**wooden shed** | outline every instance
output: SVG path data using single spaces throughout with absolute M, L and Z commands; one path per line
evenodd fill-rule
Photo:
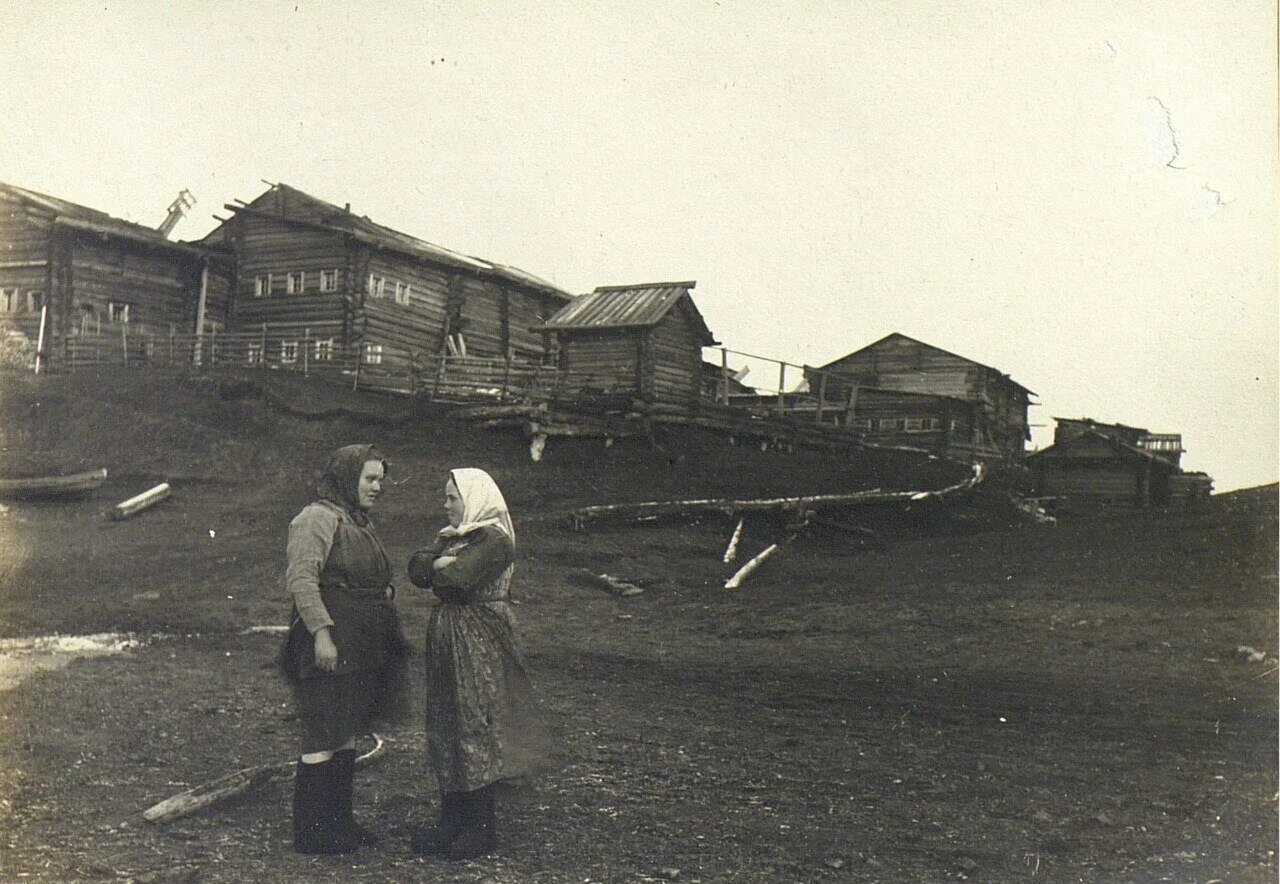
M 965 420 L 947 428 L 952 434 L 947 444 L 953 452 L 976 459 L 995 459 L 1014 462 L 1022 458 L 1029 435 L 1028 412 L 1032 392 L 999 370 L 898 333 L 893 333 L 861 349 L 825 365 L 807 371 L 811 388 L 816 388 L 817 371 L 827 374 L 827 393 L 833 397 L 847 396 L 847 385 L 878 390 L 929 395 L 963 401 L 976 406 Z M 911 413 L 919 403 L 902 396 L 900 414 L 854 414 L 855 419 L 908 420 L 918 416 Z
M 534 329 L 570 299 L 570 294 L 522 270 L 458 253 L 384 226 L 284 184 L 276 184 L 251 202 L 226 205 L 233 216 L 209 234 L 205 241 L 225 244 L 238 259 L 231 320 L 236 331 L 258 331 L 283 346 L 306 339 L 329 352 L 339 349 L 362 352 L 367 361 L 381 362 L 383 353 L 443 354 L 450 339 L 472 356 L 539 359 L 546 353 L 546 338 Z
M 0 313 L 10 326 L 34 341 L 40 337 L 41 308 L 47 305 L 44 356 L 55 365 L 73 338 L 121 331 L 141 342 L 145 335 L 194 334 L 199 316 L 207 329 L 219 327 L 226 321 L 232 268 L 230 257 L 212 248 L 168 240 L 162 231 L 126 221 L 90 208 L 16 186 L 0 183 Z
M 1029 455 L 1026 460 L 1034 478 L 1037 496 L 1064 498 L 1066 509 L 1088 509 L 1101 507 L 1134 508 L 1193 505 L 1207 498 L 1212 490 L 1212 480 L 1204 473 L 1182 471 L 1177 463 L 1182 452 L 1179 434 L 1151 434 L 1141 428 L 1101 424 L 1086 419 L 1059 420 L 1052 446 Z
M 539 328 L 556 336 L 559 348 L 559 368 L 562 374 L 561 389 L 576 396 L 600 395 L 622 401 L 633 400 L 643 406 L 662 405 L 693 410 L 701 397 L 704 375 L 702 347 L 718 344 L 689 295 L 695 281 L 600 287 L 571 301 Z

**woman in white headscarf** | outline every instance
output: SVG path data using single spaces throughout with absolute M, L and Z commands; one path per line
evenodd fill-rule
M 515 532 L 503 495 L 491 477 L 480 469 L 455 469 L 445 485 L 445 509 L 449 522 L 431 545 L 414 553 L 407 568 L 413 584 L 433 590 L 440 600 L 429 621 L 426 646 L 427 729 L 429 758 L 441 788 L 441 820 L 438 828 L 414 837 L 414 852 L 437 853 L 458 861 L 494 852 L 497 845 L 494 784 L 530 772 L 546 745 L 533 705 L 530 685 L 517 644 L 509 592 L 515 557 Z

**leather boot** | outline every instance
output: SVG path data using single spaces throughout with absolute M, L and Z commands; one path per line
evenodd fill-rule
M 464 797 L 466 793 L 452 792 L 442 792 L 440 820 L 437 825 L 414 833 L 411 840 L 412 851 L 419 855 L 445 855 L 450 844 L 462 828 L 463 824 Z
M 295 850 L 300 853 L 328 855 L 352 852 L 357 846 L 355 839 L 346 833 L 334 831 L 332 823 L 334 809 L 333 760 L 316 764 L 307 764 L 299 760 L 296 772 L 292 811 Z
M 347 833 L 361 846 L 371 846 L 379 843 L 379 837 L 356 821 L 353 814 L 353 778 L 356 749 L 345 749 L 335 753 L 332 761 L 335 793 L 333 826 L 335 831 Z
M 493 853 L 497 847 L 496 806 L 496 792 L 494 784 L 464 794 L 464 828 L 448 845 L 446 856 L 455 861 L 472 859 Z

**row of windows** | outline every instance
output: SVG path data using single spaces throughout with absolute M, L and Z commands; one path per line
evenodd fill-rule
M 283 364 L 293 364 L 298 362 L 304 346 L 302 342 L 295 340 L 286 340 L 279 343 L 279 361 Z M 332 361 L 334 348 L 334 338 L 312 341 L 310 357 L 312 361 L 319 362 Z M 383 348 L 381 344 L 366 343 L 364 347 L 364 363 L 369 364 L 378 364 L 382 362 Z M 264 343 L 249 343 L 247 349 L 246 362 L 251 365 L 261 365 L 264 360 Z
M 33 313 L 38 312 L 43 304 L 43 292 L 39 290 L 28 290 L 24 292 L 17 288 L 10 289 L 0 288 L 0 313 Z
M 882 418 L 875 421 L 876 430 L 883 431 L 925 432 L 942 429 L 942 421 L 938 418 L 925 417 L 921 418 Z M 870 432 L 873 425 L 873 420 L 869 418 L 854 419 L 853 426 Z M 953 420 L 952 429 L 956 428 Z
M 286 294 L 299 295 L 308 293 L 308 284 L 314 284 L 319 293 L 332 293 L 338 290 L 338 269 L 325 269 L 317 271 L 290 271 L 284 274 L 264 273 L 256 275 L 254 279 L 254 297 L 259 298 L 271 295 L 281 275 L 284 279 Z M 386 276 L 369 273 L 366 284 L 366 293 L 373 298 L 386 298 L 390 282 L 391 294 L 397 304 L 405 305 L 409 304 L 412 291 L 409 283 L 396 280 L 388 280 Z
M 294 295 L 306 294 L 308 281 L 312 282 L 320 292 L 336 292 L 338 288 L 338 270 L 292 270 L 285 274 L 260 273 L 253 278 L 253 297 L 262 298 L 270 294 L 275 287 L 277 279 L 283 276 L 285 294 Z

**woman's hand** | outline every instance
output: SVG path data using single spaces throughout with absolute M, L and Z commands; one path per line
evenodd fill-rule
M 314 635 L 315 653 L 315 661 L 317 668 L 323 671 L 332 672 L 336 670 L 338 661 L 338 652 L 330 633 L 330 628 L 326 626 L 316 631 Z
M 432 566 L 435 571 L 438 571 L 456 561 L 457 556 L 445 555 L 434 559 Z

